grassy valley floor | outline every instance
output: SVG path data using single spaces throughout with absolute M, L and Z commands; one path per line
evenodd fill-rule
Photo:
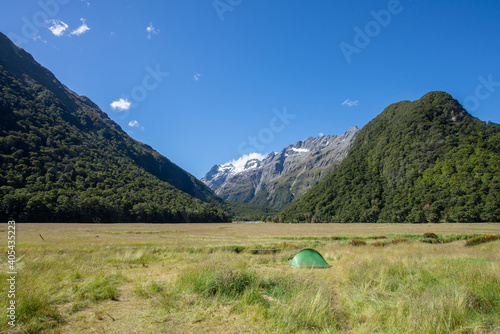
M 311 333 L 500 333 L 500 240 L 473 239 L 485 233 L 495 239 L 500 233 L 500 224 L 247 224 L 16 224 L 16 281 L 17 327 L 11 328 L 7 323 L 6 311 L 0 320 L 0 332 L 15 333 Z M 308 247 L 318 250 L 332 267 L 328 269 L 294 269 L 287 264 L 299 250 Z M 2 260 L 1 281 L 7 281 L 7 224 L 0 224 Z M 7 284 L 0 284 L 0 308 L 7 309 Z M 277 249 L 276 254 L 255 252 L 254 249 Z

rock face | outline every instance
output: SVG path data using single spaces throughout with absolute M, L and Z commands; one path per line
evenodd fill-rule
M 344 135 L 329 135 L 309 138 L 284 148 L 280 153 L 274 152 L 264 156 L 256 153 L 244 156 L 237 160 L 221 165 L 215 165 L 205 176 L 202 181 L 224 199 L 235 202 L 262 204 L 278 209 L 282 208 L 301 196 L 334 170 L 346 156 L 349 149 L 360 130 L 356 127 L 351 127 Z

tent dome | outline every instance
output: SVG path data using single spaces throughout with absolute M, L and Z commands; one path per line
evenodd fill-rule
M 290 266 L 297 268 L 327 268 L 331 267 L 324 259 L 322 255 L 318 252 L 316 250 L 307 248 L 302 250 L 296 254 L 294 258 L 289 262 Z

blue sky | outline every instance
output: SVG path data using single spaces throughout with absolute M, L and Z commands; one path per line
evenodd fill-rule
M 351 126 L 362 127 L 390 104 L 402 100 L 415 100 L 431 90 L 448 91 L 475 116 L 485 121 L 500 122 L 500 1 L 424 0 L 355 1 L 351 0 L 251 0 L 215 0 L 111 1 L 77 0 L 4 1 L 0 1 L 0 29 L 75 92 L 87 96 L 134 138 L 148 144 L 184 169 L 200 178 L 215 164 L 226 162 L 253 151 L 260 153 L 277 151 L 294 142 L 322 134 L 342 134 Z

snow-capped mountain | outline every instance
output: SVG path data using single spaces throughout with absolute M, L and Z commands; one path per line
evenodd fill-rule
M 337 167 L 346 155 L 350 147 L 359 131 L 358 127 L 351 127 L 344 135 L 329 135 L 309 138 L 284 148 L 281 152 L 273 152 L 266 155 L 255 153 L 243 156 L 236 160 L 220 165 L 214 165 L 202 180 L 208 186 L 224 199 L 235 202 L 264 204 L 276 208 L 281 208 L 302 195 Z

